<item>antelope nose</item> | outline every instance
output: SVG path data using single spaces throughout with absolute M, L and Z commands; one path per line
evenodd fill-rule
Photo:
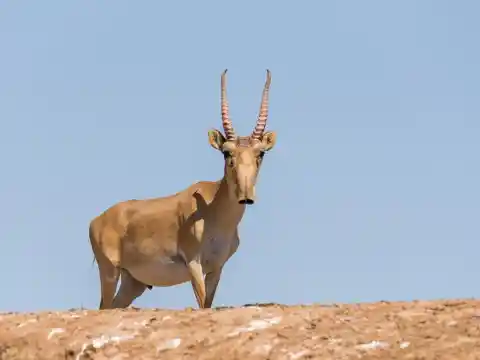
M 247 167 L 242 168 L 244 175 L 239 176 L 238 181 L 237 193 L 237 197 L 239 204 L 252 205 L 255 200 L 255 187 L 254 180 L 251 175 L 251 168 Z
M 239 199 L 239 204 L 246 205 L 252 205 L 254 204 L 254 200 L 249 198 Z

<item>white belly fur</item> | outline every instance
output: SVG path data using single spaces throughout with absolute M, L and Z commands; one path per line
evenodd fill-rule
M 135 266 L 127 269 L 132 276 L 143 283 L 147 285 L 163 287 L 176 285 L 184 283 L 190 280 L 190 276 L 186 266 L 179 258 L 174 259 L 167 257 L 162 257 L 150 262 Z
M 162 287 L 172 286 L 184 283 L 190 280 L 190 275 L 186 266 L 179 256 L 174 258 L 162 256 L 152 261 L 131 267 L 127 269 L 131 275 L 139 281 L 147 285 Z M 201 261 L 204 274 L 214 269 L 215 267 L 222 266 L 228 259 L 233 243 L 234 242 L 211 238 L 203 244 L 201 252 Z

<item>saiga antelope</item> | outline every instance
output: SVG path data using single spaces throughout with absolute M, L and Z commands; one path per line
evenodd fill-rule
M 154 286 L 167 287 L 191 281 L 199 308 L 211 308 L 224 265 L 237 250 L 239 245 L 238 225 L 242 219 L 246 206 L 255 203 L 255 187 L 260 166 L 266 152 L 272 149 L 276 141 L 276 132 L 265 132 L 268 113 L 268 99 L 271 76 L 268 69 L 258 117 L 255 128 L 249 136 L 244 137 L 236 135 L 230 118 L 226 92 L 226 69 L 221 76 L 221 113 L 225 137 L 219 130 L 213 129 L 208 132 L 208 138 L 211 146 L 222 153 L 224 160 L 224 175 L 220 181 L 201 181 L 173 195 L 145 200 L 129 200 L 115 204 L 91 221 L 89 229 L 90 242 L 98 265 L 101 288 L 100 309 L 127 307 L 148 288 Z M 115 294 L 120 274 L 121 284 L 116 296 Z

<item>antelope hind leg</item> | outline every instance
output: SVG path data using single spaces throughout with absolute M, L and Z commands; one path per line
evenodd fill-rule
M 147 287 L 148 286 L 135 279 L 127 270 L 121 269 L 121 284 L 116 296 L 113 301 L 113 308 L 125 308 L 132 304 L 134 300 L 143 294 Z
M 200 308 L 205 308 L 205 299 L 206 295 L 205 286 L 205 282 L 203 277 L 203 273 L 202 266 L 200 262 L 196 260 L 193 260 L 186 265 L 189 271 L 191 279 L 191 282 L 196 299 L 197 303 Z
M 222 268 L 219 268 L 207 274 L 205 278 L 206 296 L 204 307 L 207 308 L 211 308 L 220 279 L 221 278 Z
M 99 271 L 101 290 L 101 299 L 99 307 L 100 310 L 106 309 L 110 309 L 112 307 L 115 294 L 118 283 L 120 273 L 118 268 L 113 265 L 107 258 L 100 258 L 102 259 L 97 259 Z

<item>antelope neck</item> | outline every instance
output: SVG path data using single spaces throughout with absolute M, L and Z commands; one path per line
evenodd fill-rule
M 237 226 L 240 222 L 244 214 L 246 205 L 244 204 L 239 204 L 237 200 L 230 197 L 227 180 L 226 180 L 225 175 L 218 183 L 218 189 L 214 198 L 211 204 L 214 209 L 214 215 L 217 221 L 225 225 Z

